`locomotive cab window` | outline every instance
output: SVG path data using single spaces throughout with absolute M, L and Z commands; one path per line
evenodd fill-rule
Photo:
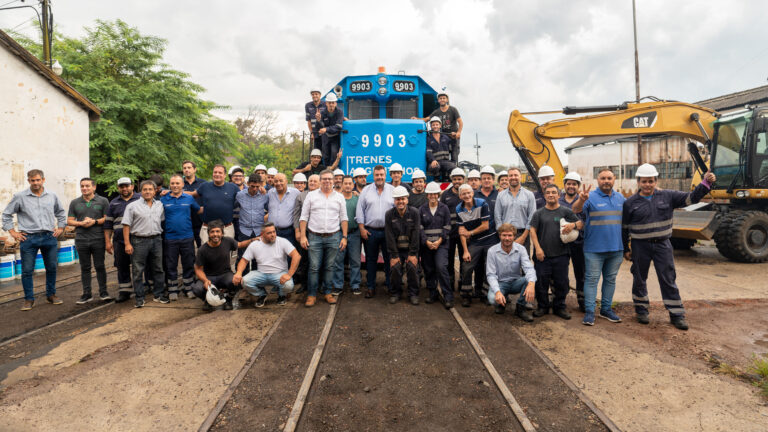
M 418 111 L 418 100 L 415 98 L 411 98 L 407 99 L 393 99 L 388 101 L 386 107 L 386 118 L 391 119 L 408 119 L 415 116 L 419 116 Z
M 360 120 L 379 119 L 379 104 L 375 100 L 369 99 L 351 99 L 347 101 L 348 107 L 348 118 L 351 120 Z

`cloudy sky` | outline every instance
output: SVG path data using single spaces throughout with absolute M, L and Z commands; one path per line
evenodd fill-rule
M 145 33 L 168 39 L 166 62 L 192 75 L 192 80 L 207 88 L 204 97 L 232 108 L 220 115 L 230 119 L 255 104 L 280 112 L 282 129 L 304 129 L 302 106 L 309 98 L 307 89 L 315 84 L 329 90 L 346 75 L 374 74 L 380 64 L 392 73 L 402 70 L 422 77 L 435 88 L 447 87 L 452 103 L 459 109 L 465 123 L 461 158 L 475 161 L 474 136 L 480 137 L 480 163 L 512 163 L 516 160 L 505 127 L 511 110 L 532 111 L 557 109 L 567 105 L 612 104 L 635 98 L 631 0 L 489 0 L 485 1 L 457 0 L 324 1 L 320 2 L 243 0 L 218 1 L 110 0 L 51 0 L 57 32 L 78 37 L 96 20 L 121 19 Z M 694 101 L 764 85 L 768 76 L 768 30 L 763 3 L 744 0 L 714 1 L 685 1 L 637 0 L 641 94 L 685 101 Z M 0 11 L 0 28 L 14 28 L 33 35 L 32 10 Z M 534 120 L 542 122 L 550 118 L 538 116 Z

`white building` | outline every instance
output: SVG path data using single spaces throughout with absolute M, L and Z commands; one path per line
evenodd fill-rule
M 56 193 L 66 208 L 73 198 L 79 196 L 79 179 L 89 175 L 89 122 L 99 120 L 101 112 L 98 107 L 79 93 L 4 32 L 0 31 L 0 206 L 5 207 L 15 193 L 27 187 L 26 172 L 31 169 L 41 169 L 45 173 L 47 189 Z

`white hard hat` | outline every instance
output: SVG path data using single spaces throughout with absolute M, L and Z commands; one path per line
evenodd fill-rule
M 441 191 L 440 185 L 438 183 L 434 182 L 430 182 L 426 187 L 425 189 L 425 193 L 429 194 L 430 193 L 435 193 L 439 194 Z
M 333 171 L 333 175 L 336 176 L 340 175 L 343 176 L 345 175 L 343 170 L 337 168 Z
M 231 175 L 234 171 L 235 170 L 239 168 L 242 169 L 239 165 L 234 165 L 229 169 L 228 174 Z
M 392 197 L 395 198 L 406 197 L 410 196 L 406 188 L 402 186 L 398 186 L 396 187 L 395 187 L 392 193 Z
M 254 168 L 254 172 L 257 171 L 267 171 L 266 165 L 260 164 Z
M 508 172 L 506 171 L 501 171 L 497 174 L 497 178 L 506 177 L 508 177 Z
M 367 176 L 367 173 L 365 169 L 361 167 L 357 167 L 353 172 L 353 177 L 364 176 L 368 177 Z
M 470 170 L 468 174 L 468 178 L 480 178 L 480 172 L 474 169 L 472 170 Z
M 480 174 L 490 174 L 494 176 L 496 176 L 495 170 L 494 170 L 492 166 L 488 165 L 486 165 L 480 170 Z
M 271 166 L 268 170 L 267 168 L 267 175 L 276 175 L 278 174 L 278 170 L 276 168 L 272 167 Z
M 565 218 L 560 218 L 560 227 L 561 231 L 560 236 L 562 243 L 569 243 L 575 241 L 579 235 L 579 231 L 575 229 L 571 230 L 568 234 L 562 234 L 562 230 L 565 225 L 569 223 Z
M 225 297 L 221 293 L 212 283 L 207 291 L 206 296 L 206 300 L 209 305 L 216 307 L 223 305 L 226 301 Z
M 430 125 L 433 122 L 438 122 L 442 124 L 442 123 L 441 119 L 437 116 L 433 116 L 429 121 Z
M 398 163 L 395 163 L 391 165 L 389 169 L 389 172 L 397 171 L 402 172 L 404 171 L 402 166 Z
M 313 149 L 310 153 L 310 157 L 313 156 L 321 156 L 322 158 L 322 151 L 319 149 Z
M 328 102 L 337 102 L 338 100 L 338 99 L 335 93 L 328 93 L 330 94 L 326 95 L 325 101 Z
M 450 177 L 459 176 L 466 177 L 466 174 L 462 168 L 458 167 L 452 170 L 450 174 Z
M 307 177 L 302 173 L 298 173 L 293 176 L 292 181 L 293 183 L 300 182 L 307 182 Z
M 313 86 L 315 87 L 311 87 L 310 93 L 315 93 L 313 92 L 322 93 L 321 89 L 320 91 L 320 86 Z
M 574 172 L 568 172 L 564 177 L 563 181 L 572 180 L 577 182 L 579 183 L 583 182 L 581 177 L 578 173 Z
M 542 165 L 544 166 L 541 166 L 538 172 L 538 177 L 540 178 L 542 177 L 555 176 L 554 170 L 551 167 L 547 165 Z
M 414 179 L 423 178 L 421 179 L 426 179 L 426 176 L 424 172 L 419 169 L 415 169 L 413 172 L 412 177 L 411 175 L 412 180 Z
M 658 177 L 659 174 L 655 166 L 651 164 L 646 163 L 639 166 L 636 172 L 636 177 Z

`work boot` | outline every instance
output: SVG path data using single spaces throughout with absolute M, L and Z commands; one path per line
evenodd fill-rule
M 207 312 L 212 312 L 214 309 L 207 301 L 203 301 L 202 310 L 202 311 Z
M 307 298 L 305 304 L 306 307 L 311 307 L 315 305 L 316 301 L 316 296 L 307 296 Z
M 390 296 L 389 301 L 390 304 L 395 304 L 400 300 L 400 296 L 398 296 L 392 295 L 394 296 Z
M 541 317 L 549 313 L 549 309 L 548 307 L 546 308 L 538 308 L 533 312 L 533 316 L 539 318 L 537 317 Z
M 438 298 L 438 293 L 436 292 L 432 293 L 431 292 L 425 301 L 426 304 L 431 304 L 436 302 Z
M 410 303 L 415 306 L 419 305 L 419 297 L 417 296 L 411 296 L 410 299 Z
M 446 309 L 448 310 L 454 307 L 453 301 L 451 300 L 449 300 L 444 303 L 445 310 Z
M 586 312 L 584 298 L 579 298 L 578 301 L 579 310 L 583 313 Z
M 686 330 L 690 329 L 685 318 L 685 316 L 680 315 L 678 316 L 671 316 L 670 318 L 672 325 L 681 330 Z
M 55 295 L 53 295 L 47 297 L 47 302 L 54 305 L 59 305 L 63 304 L 63 301 Z
M 336 304 L 337 302 L 337 301 L 332 294 L 326 294 L 325 297 L 326 302 L 330 304 Z
M 637 314 L 636 317 L 637 321 L 641 324 L 647 325 L 650 323 L 649 316 L 646 312 L 645 314 Z
M 22 311 L 28 311 L 32 309 L 34 304 L 34 300 L 25 300 L 21 308 L 19 309 Z
M 497 305 L 494 305 L 494 313 L 499 314 L 504 314 L 505 310 L 505 306 L 499 304 L 495 304 Z
M 122 292 L 122 291 L 118 293 L 118 296 L 116 300 L 115 299 L 115 303 L 121 303 L 129 300 L 131 296 L 131 293 L 129 292 Z
M 233 304 L 231 299 L 227 299 L 224 304 L 222 308 L 222 310 L 233 310 Z
M 470 307 L 471 305 L 471 298 L 469 297 L 462 297 L 461 303 L 462 307 Z
M 533 318 L 530 311 L 522 305 L 518 304 L 516 306 L 515 315 L 519 317 L 521 319 L 526 322 L 533 322 Z
M 553 310 L 553 314 L 561 318 L 566 320 L 570 320 L 571 319 L 571 315 L 563 308 L 564 309 L 555 309 Z
M 375 291 L 370 289 L 367 289 L 364 297 L 367 299 L 375 297 Z

